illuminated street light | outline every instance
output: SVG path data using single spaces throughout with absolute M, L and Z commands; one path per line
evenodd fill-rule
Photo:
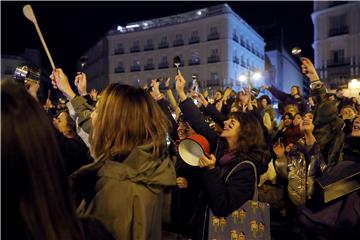
M 247 78 L 245 75 L 240 75 L 239 77 L 239 81 L 244 82 L 248 79 Z
M 253 74 L 253 78 L 256 80 L 259 80 L 262 76 L 260 72 L 256 72 Z
M 353 79 L 349 82 L 348 87 L 350 89 L 360 89 L 360 81 L 356 79 Z

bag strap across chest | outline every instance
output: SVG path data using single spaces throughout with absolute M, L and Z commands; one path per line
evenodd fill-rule
M 242 164 L 246 163 L 251 165 L 254 170 L 255 181 L 254 188 L 254 192 L 253 199 L 254 201 L 258 201 L 258 196 L 257 179 L 257 173 L 255 164 L 253 162 L 246 160 L 239 163 L 234 167 L 231 170 L 227 175 L 225 181 L 226 184 L 229 178 L 236 169 Z

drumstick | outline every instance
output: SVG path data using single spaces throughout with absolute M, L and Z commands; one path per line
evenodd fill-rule
M 52 69 L 56 69 L 55 65 L 48 49 L 42 34 L 36 19 L 32 8 L 31 5 L 28 4 L 23 7 L 23 13 L 27 19 L 31 21 L 34 24 L 41 41 L 42 44 L 44 48 L 48 58 L 52 67 Z

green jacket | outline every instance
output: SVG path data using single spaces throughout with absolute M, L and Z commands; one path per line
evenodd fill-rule
M 91 196 L 86 203 L 84 214 L 93 216 L 101 221 L 107 229 L 116 239 L 123 240 L 131 239 L 156 240 L 161 239 L 162 210 L 163 192 L 164 186 L 176 185 L 176 175 L 174 166 L 169 157 L 164 157 L 156 159 L 152 158 L 152 145 L 144 145 L 135 148 L 123 162 L 117 162 L 110 159 L 100 159 L 96 162 L 83 167 L 73 174 L 72 178 L 77 191 L 87 189 L 81 187 L 81 183 L 89 183 L 91 178 L 96 179 L 90 190 L 83 192 L 84 196 Z

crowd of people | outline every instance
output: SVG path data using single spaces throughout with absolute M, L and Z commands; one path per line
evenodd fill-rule
M 209 211 L 218 217 L 227 217 L 258 192 L 259 200 L 271 204 L 271 239 L 360 239 L 360 194 L 358 186 L 360 171 L 360 102 L 355 98 L 345 98 L 342 89 L 331 95 L 317 74 L 312 62 L 307 58 L 302 58 L 302 71 L 309 79 L 312 96 L 308 99 L 302 95 L 299 87 L 293 86 L 290 93 L 285 93 L 273 86 L 261 86 L 268 93 L 258 97 L 258 92 L 248 87 L 237 93 L 230 88 L 217 90 L 212 100 L 205 88 L 201 94 L 197 85 L 186 90 L 187 82 L 179 70 L 175 77 L 175 93 L 170 87 L 171 78 L 161 81 L 153 80 L 150 85 L 142 88 L 112 83 L 99 93 L 93 89 L 88 94 L 86 74 L 82 72 L 77 73 L 74 90 L 62 69 L 55 69 L 49 77 L 54 88 L 61 92 L 66 99 L 54 105 L 49 98 L 42 105 L 36 95 L 40 85 L 32 80 L 23 85 L 8 79 L 1 82 L 1 140 L 5 198 L 5 239 L 138 239 L 155 240 L 162 239 L 163 229 L 176 235 L 177 239 L 208 239 Z M 209 153 L 198 158 L 198 166 L 191 166 L 180 156 L 178 148 L 180 142 L 195 134 L 205 137 L 210 146 Z M 324 200 L 325 191 L 321 181 L 336 184 L 343 181 L 345 190 L 328 200 Z M 273 109 L 272 99 L 277 99 L 279 104 L 278 112 Z M 356 182 L 346 185 L 346 180 Z

